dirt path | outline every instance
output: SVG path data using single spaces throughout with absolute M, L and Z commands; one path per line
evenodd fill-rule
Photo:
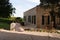
M 60 40 L 60 34 L 52 33 L 48 33 L 50 34 L 43 32 L 20 32 L 10 31 L 4 30 L 0 30 L 0 40 Z

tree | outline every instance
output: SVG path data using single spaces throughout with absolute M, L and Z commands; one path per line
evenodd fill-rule
M 52 4 L 55 4 L 60 2 L 60 0 L 40 0 L 40 2 L 44 4 L 46 3 L 50 4 L 48 3 Z
M 60 0 L 40 0 L 42 5 L 41 6 L 46 9 L 50 8 L 52 10 L 50 11 L 50 16 L 51 16 L 51 22 L 54 22 L 54 27 L 55 27 L 55 19 L 57 15 L 60 18 Z M 55 10 L 56 7 L 58 10 L 57 12 Z M 43 5 L 43 6 L 42 6 Z M 58 7 L 58 8 L 57 7 Z
M 12 4 L 8 1 L 10 0 L 0 0 L 0 17 L 4 17 L 5 18 L 10 17 L 10 14 L 12 14 L 14 9 L 13 7 L 12 9 Z

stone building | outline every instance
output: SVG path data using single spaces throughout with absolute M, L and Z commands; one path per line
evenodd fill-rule
M 50 18 L 49 13 L 49 9 L 45 9 L 47 10 L 41 8 L 40 6 L 37 6 L 25 12 L 24 13 L 25 25 L 27 25 L 35 27 L 39 27 L 40 28 L 46 26 L 48 24 L 49 26 L 50 22 Z
M 54 27 L 54 22 L 52 21 L 52 18 L 50 13 L 52 9 L 50 7 L 45 8 L 46 6 L 45 5 L 47 5 L 47 4 L 45 4 L 41 6 L 41 5 L 39 5 L 25 12 L 24 12 L 25 25 L 28 25 L 33 27 L 44 28 L 48 27 L 51 28 Z M 55 21 L 55 27 L 58 27 L 58 26 L 60 27 L 60 18 L 57 15 L 54 16 L 55 19 L 54 20 Z M 56 7 L 54 3 L 54 6 L 53 6 L 55 12 L 57 12 L 57 11 L 59 7 Z M 51 4 L 50 5 L 51 5 Z M 45 6 L 45 7 L 44 6 Z M 52 6 L 51 7 L 52 7 Z M 54 13 L 54 12 L 53 12 Z
M 37 22 L 36 19 L 36 14 L 37 10 L 36 12 L 37 7 L 35 7 L 25 12 L 24 13 L 25 25 L 32 26 L 36 27 L 37 26 L 36 23 Z

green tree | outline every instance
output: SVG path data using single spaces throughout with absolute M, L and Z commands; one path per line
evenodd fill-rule
M 23 18 L 19 17 L 17 17 L 15 18 L 21 22 L 23 22 Z
M 41 0 L 39 1 L 43 4 L 47 3 L 48 4 L 55 4 L 60 2 L 60 0 Z
M 14 8 L 12 8 L 12 4 L 8 1 L 10 0 L 0 0 L 0 17 L 4 17 L 5 18 L 10 17 L 10 15 L 14 12 L 12 11 L 16 9 Z

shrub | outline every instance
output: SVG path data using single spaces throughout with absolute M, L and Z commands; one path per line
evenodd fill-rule
M 0 18 L 0 28 L 6 29 L 9 30 L 10 28 L 11 19 L 10 21 L 9 18 Z
M 0 22 L 0 28 L 8 30 L 10 29 L 10 25 L 7 23 Z

